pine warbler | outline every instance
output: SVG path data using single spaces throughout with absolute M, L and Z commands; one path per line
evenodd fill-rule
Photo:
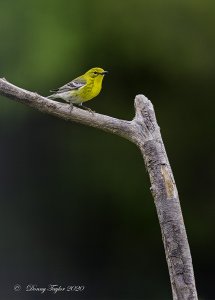
M 73 108 L 73 104 L 89 110 L 88 108 L 83 106 L 82 103 L 90 100 L 97 96 L 100 92 L 102 87 L 102 83 L 104 76 L 104 75 L 108 73 L 109 72 L 105 71 L 101 68 L 96 67 L 89 70 L 84 74 L 76 78 L 70 82 L 59 88 L 54 90 L 51 90 L 51 92 L 55 92 L 51 95 L 47 97 L 50 99 L 61 99 L 65 101 L 70 103 L 71 107 L 71 109 Z

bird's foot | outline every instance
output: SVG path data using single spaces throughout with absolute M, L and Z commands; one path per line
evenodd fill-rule
M 93 114 L 96 112 L 87 107 L 82 105 L 83 104 L 74 104 L 77 106 L 82 109 L 86 110 Z
M 70 102 L 70 113 L 72 112 L 74 105 L 73 107 L 73 103 Z

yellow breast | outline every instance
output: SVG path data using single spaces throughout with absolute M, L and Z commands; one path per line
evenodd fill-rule
M 87 80 L 87 84 L 83 89 L 84 96 L 85 100 L 86 101 L 90 100 L 97 96 L 100 92 L 102 87 L 102 84 L 103 76 L 99 76 L 95 78 L 91 78 Z

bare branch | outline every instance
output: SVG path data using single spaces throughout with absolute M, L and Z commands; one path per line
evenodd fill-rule
M 169 272 L 174 300 L 191 300 L 197 299 L 197 295 L 193 270 L 192 260 L 184 223 L 177 190 L 172 171 L 168 159 L 157 122 L 152 103 L 147 99 L 140 95 L 135 98 L 136 115 L 135 119 L 141 128 L 138 133 L 137 143 L 143 155 L 147 170 L 149 174 L 151 183 L 151 190 L 153 195 L 161 230 Z
M 151 183 L 151 189 L 154 200 L 161 229 L 162 236 L 169 272 L 173 296 L 173 300 L 198 300 L 197 296 L 191 256 L 182 214 L 177 190 L 173 175 L 168 159 L 157 122 L 152 103 L 143 95 L 136 96 L 135 101 L 135 109 L 136 111 L 134 119 L 130 121 L 121 120 L 96 113 L 91 113 L 75 107 L 71 110 L 69 105 L 50 100 L 39 95 L 17 87 L 9 83 L 4 79 L 0 79 L 0 94 L 46 113 L 53 115 L 66 120 L 76 122 L 103 130 L 107 132 L 114 133 L 131 141 L 137 145 L 142 153 Z
M 132 129 L 131 122 L 114 118 L 96 113 L 92 113 L 85 110 L 73 107 L 72 111 L 69 104 L 59 102 L 51 100 L 47 98 L 41 96 L 36 93 L 31 92 L 18 87 L 10 83 L 4 79 L 0 79 L 0 94 L 14 100 L 46 113 L 50 114 L 68 121 L 76 122 L 103 130 L 123 137 L 130 140 L 132 136 Z

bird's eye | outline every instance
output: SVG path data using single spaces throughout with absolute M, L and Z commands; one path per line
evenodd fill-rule
M 98 74 L 99 73 L 95 71 L 94 74 Z

